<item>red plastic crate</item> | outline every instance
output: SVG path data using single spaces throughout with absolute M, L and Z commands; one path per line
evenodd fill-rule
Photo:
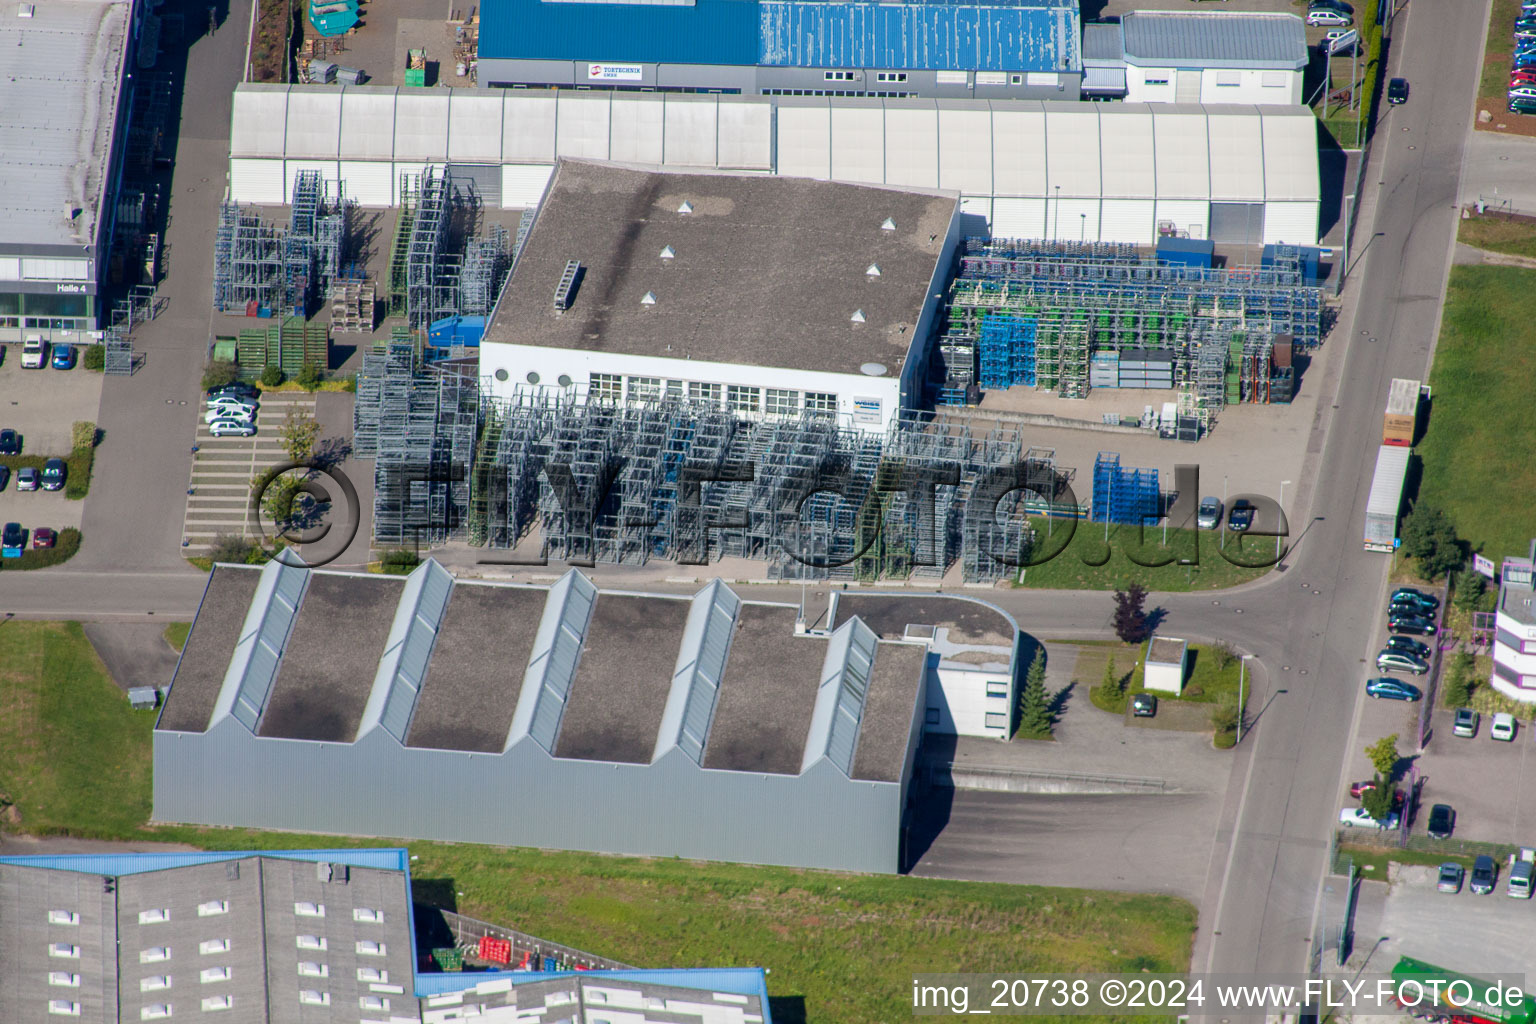
M 490 936 L 484 936 L 480 939 L 478 951 L 480 959 L 503 965 L 509 964 L 511 957 L 511 942 L 505 939 L 501 939 Z

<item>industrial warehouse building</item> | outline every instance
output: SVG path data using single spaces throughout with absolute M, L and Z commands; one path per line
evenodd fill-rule
M 1125 14 L 1117 22 L 1084 26 L 1084 94 L 1095 98 L 1122 99 L 1134 103 L 1222 104 L 1295 106 L 1302 103 L 1303 78 L 1309 58 L 1303 19 L 1288 13 L 1138 11 Z
M 901 868 L 901 839 L 934 659 L 955 658 L 919 639 L 885 639 L 853 612 L 823 631 L 803 628 L 797 606 L 743 601 L 719 580 L 689 598 L 600 590 L 575 570 L 550 587 L 458 581 L 432 560 L 405 579 L 311 570 L 275 560 L 262 568 L 218 565 L 212 573 L 154 734 L 154 815 L 161 820 L 891 872 Z M 893 608 L 876 621 L 883 634 L 927 616 L 959 644 L 1016 646 L 1012 621 L 967 603 L 956 615 L 935 597 L 930 608 Z
M 633 401 L 686 400 L 748 416 L 822 413 L 882 435 L 900 411 L 922 402 L 933 325 L 959 240 L 960 218 L 957 196 L 752 175 L 658 173 L 576 161 L 561 161 L 479 346 L 479 374 L 503 398 L 529 386 L 584 389 L 590 398 Z
M 399 200 L 401 176 L 439 167 L 475 185 L 484 204 L 525 209 L 539 204 L 559 157 L 612 161 L 665 170 L 731 170 L 960 193 L 962 210 L 996 236 L 1153 244 L 1160 235 L 1178 234 L 1220 242 L 1313 245 L 1318 239 L 1320 184 L 1315 117 L 1304 107 L 956 100 L 783 97 L 530 90 L 438 89 L 424 92 L 365 87 L 243 85 L 233 97 L 229 198 L 241 203 L 284 204 L 299 170 L 315 169 L 363 206 L 390 206 Z
M 100 326 L 103 283 L 107 273 L 123 152 L 120 137 L 129 111 L 123 76 L 132 66 L 144 5 L 130 0 L 70 0 L 13 5 L 0 20 L 0 224 L 0 341 L 15 341 L 32 334 L 65 342 Z
M 496 0 L 482 7 L 478 52 L 478 81 L 491 86 L 743 94 L 974 98 L 1026 98 L 1077 99 L 1081 70 L 1078 55 L 1078 7 L 1075 0 L 920 2 L 900 4 L 809 0 L 667 0 L 657 3 L 606 3 L 602 8 L 532 0 Z
M 441 1024 L 471 1018 L 483 1024 L 601 1019 L 588 1013 L 609 1011 L 629 1024 L 770 1024 L 762 969 L 536 971 L 417 974 L 420 955 L 406 849 L 204 852 L 0 857 L 0 1000 L 9 1023 L 78 1018 L 103 1024 L 204 1018 L 258 1024 Z

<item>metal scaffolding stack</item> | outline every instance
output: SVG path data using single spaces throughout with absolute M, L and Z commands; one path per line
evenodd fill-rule
M 299 171 L 292 190 L 289 221 L 286 227 L 264 222 L 255 209 L 228 202 L 221 204 L 214 249 L 214 308 L 220 312 L 250 315 L 293 315 L 307 318 L 335 279 L 345 254 L 348 208 L 339 189 L 329 195 L 319 171 Z
M 432 321 L 442 315 L 453 315 L 453 308 L 444 309 L 446 297 L 450 302 L 457 297 L 444 294 L 453 291 L 450 281 L 457 269 L 446 253 L 452 210 L 451 177 L 428 167 L 417 179 L 413 206 L 410 217 L 409 239 L 405 252 L 405 315 L 412 330 L 425 330 Z
M 457 313 L 467 316 L 485 316 L 491 312 L 511 263 L 512 256 L 509 245 L 509 234 L 505 227 L 493 225 L 487 234 L 473 240 L 468 247 L 458 279 Z
M 946 389 L 960 383 L 971 351 L 981 386 L 997 388 L 1028 382 L 1066 397 L 1084 397 L 1091 386 L 1090 369 L 1095 355 L 1140 350 L 1172 353 L 1175 385 L 1194 391 L 1202 408 L 1213 409 L 1232 401 L 1268 401 L 1270 393 L 1262 346 L 1276 335 L 1289 335 L 1300 352 L 1316 347 L 1323 337 L 1324 305 L 1320 289 L 1307 286 L 1295 265 L 1216 270 L 1165 264 L 1137 256 L 1134 247 L 1099 244 L 1080 245 L 970 239 L 963 244 L 940 343 Z M 1214 368 L 1218 352 L 1223 360 L 1219 375 Z

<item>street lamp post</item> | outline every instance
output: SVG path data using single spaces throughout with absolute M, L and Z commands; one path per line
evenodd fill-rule
M 1058 183 L 1055 187 L 1055 203 L 1053 217 L 1052 237 L 1053 241 L 1059 240 L 1059 213 L 1060 191 L 1060 186 Z

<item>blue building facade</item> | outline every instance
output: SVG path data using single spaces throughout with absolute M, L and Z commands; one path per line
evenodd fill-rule
M 1082 73 L 1077 0 L 1018 0 L 996 3 L 974 2 L 885 3 L 812 0 L 695 0 L 689 3 L 575 3 L 564 0 L 496 0 L 482 8 L 478 81 L 491 86 L 717 92 L 756 95 L 832 95 L 902 97 L 1077 99 Z

